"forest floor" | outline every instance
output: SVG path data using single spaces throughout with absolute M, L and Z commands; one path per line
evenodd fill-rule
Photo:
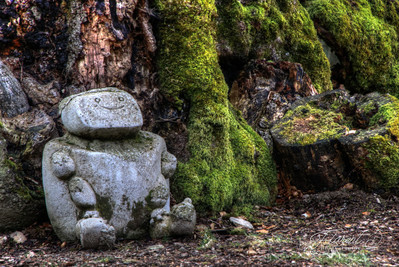
M 49 223 L 36 224 L 22 231 L 28 241 L 18 244 L 8 235 L 0 236 L 0 266 L 112 266 L 116 265 L 139 266 L 191 266 L 195 265 L 208 266 L 246 265 L 307 266 L 329 265 L 334 266 L 399 266 L 399 198 L 395 197 L 384 199 L 378 195 L 365 193 L 363 191 L 342 189 L 338 191 L 304 195 L 300 198 L 288 200 L 280 199 L 274 207 L 255 207 L 255 211 L 247 219 L 252 222 L 254 230 L 247 230 L 233 226 L 225 212 L 213 218 L 199 218 L 196 233 L 191 237 L 156 240 L 118 241 L 115 248 L 103 250 L 83 250 L 79 244 L 71 244 L 61 243 L 54 233 Z

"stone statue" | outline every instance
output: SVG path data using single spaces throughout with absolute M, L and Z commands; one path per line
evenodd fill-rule
M 55 232 L 63 242 L 79 239 L 84 248 L 93 248 L 101 246 L 112 246 L 117 238 L 135 239 L 150 233 L 153 238 L 157 238 L 172 235 L 192 234 L 195 226 L 196 214 L 193 206 L 188 198 L 170 210 L 170 201 L 169 180 L 176 168 L 176 158 L 167 151 L 164 140 L 158 135 L 140 130 L 143 122 L 139 106 L 131 95 L 115 88 L 104 88 L 89 91 L 68 97 L 61 102 L 59 107 L 62 121 L 68 133 L 63 137 L 54 139 L 46 144 L 43 154 L 43 183 L 46 201 L 47 211 Z

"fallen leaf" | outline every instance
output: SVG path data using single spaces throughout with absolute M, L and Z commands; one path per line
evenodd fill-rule
M 271 229 L 276 227 L 276 225 L 273 225 L 269 226 L 263 228 L 265 229 Z
M 301 216 L 305 218 L 310 218 L 311 217 L 311 213 L 308 211 L 304 213 L 301 215 Z
M 213 223 L 210 224 L 210 229 L 213 230 L 215 229 L 215 224 Z
M 65 247 L 67 243 L 65 242 L 64 242 L 59 246 L 62 248 L 64 248 Z
M 254 250 L 250 248 L 247 252 L 248 255 L 254 255 L 258 253 Z
M 344 185 L 343 188 L 343 189 L 352 190 L 354 186 L 352 183 L 348 183 Z
M 18 231 L 15 232 L 10 235 L 11 238 L 13 238 L 14 242 L 20 244 L 21 244 L 28 240 L 27 239 L 23 233 Z
M 370 215 L 370 212 L 366 211 L 361 213 L 366 216 Z
M 267 234 L 270 232 L 268 230 L 264 229 L 259 229 L 261 230 L 257 230 L 256 232 L 262 234 Z
M 351 224 L 347 224 L 346 223 L 345 228 L 349 228 L 353 226 Z
M 220 216 L 222 217 L 226 217 L 227 216 L 227 212 L 223 211 L 219 212 Z

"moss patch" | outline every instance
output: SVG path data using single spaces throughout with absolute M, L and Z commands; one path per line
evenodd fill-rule
M 386 123 L 387 125 L 388 133 L 384 135 L 377 135 L 371 138 L 369 143 L 363 146 L 367 149 L 368 153 L 366 160 L 366 166 L 376 174 L 381 185 L 384 189 L 398 193 L 399 193 L 399 145 L 398 141 L 399 135 L 399 100 L 393 97 L 390 97 L 392 102 L 384 105 L 379 110 L 370 120 L 370 124 L 374 125 Z
M 336 90 L 324 94 L 301 100 L 272 128 L 273 137 L 283 144 L 303 146 L 310 145 L 323 141 L 327 144 L 332 140 L 340 145 L 335 147 L 331 146 L 331 151 L 339 150 L 341 154 L 347 153 L 343 158 L 351 164 L 350 169 L 356 170 L 368 189 L 383 189 L 387 191 L 398 193 L 399 185 L 399 100 L 392 96 L 372 93 L 365 96 L 357 95 L 351 97 L 344 91 Z
M 324 53 L 312 21 L 306 9 L 301 5 L 299 1 L 276 1 L 272 0 L 264 1 L 246 1 L 247 3 L 242 4 L 243 1 L 233 0 L 217 0 L 218 23 L 217 32 L 219 49 L 223 53 L 228 53 L 249 59 L 262 58 L 277 61 L 283 60 L 301 63 L 311 78 L 316 89 L 320 92 L 326 91 L 331 89 L 329 62 Z
M 343 0 L 309 0 L 304 2 L 309 13 L 314 21 L 317 21 L 320 27 L 325 29 L 320 31 L 321 35 L 333 45 L 337 53 L 344 65 L 345 71 L 344 76 L 346 88 L 363 93 L 373 91 L 388 92 L 394 95 L 398 96 L 399 76 L 399 63 L 397 59 L 398 49 L 398 29 L 399 23 L 397 12 L 399 5 L 399 1 L 381 0 L 355 0 L 351 1 Z
M 320 140 L 338 138 L 348 130 L 348 126 L 344 125 L 349 123 L 344 120 L 344 116 L 343 113 L 326 110 L 307 104 L 308 105 L 298 107 L 288 115 L 294 118 L 278 125 L 285 128 L 279 133 L 286 137 L 287 142 L 292 144 L 296 143 L 302 145 L 312 144 Z
M 199 211 L 218 211 L 247 203 L 269 204 L 274 196 L 276 184 L 276 171 L 269 151 L 265 143 L 232 108 L 227 99 L 228 88 L 218 63 L 218 56 L 216 50 L 216 27 L 215 20 L 217 13 L 214 1 L 206 0 L 170 0 L 155 2 L 163 17 L 160 29 L 161 40 L 158 65 L 162 92 L 175 101 L 176 105 L 181 105 L 184 101 L 190 105 L 189 121 L 188 125 L 189 137 L 188 146 L 191 156 L 189 161 L 185 163 L 179 162 L 176 173 L 172 182 L 172 191 L 181 198 L 190 197 Z

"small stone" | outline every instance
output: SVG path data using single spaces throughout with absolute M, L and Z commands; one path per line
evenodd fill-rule
M 13 238 L 14 242 L 19 244 L 23 243 L 28 240 L 27 239 L 23 233 L 18 231 L 15 232 L 10 235 L 11 238 Z
M 254 229 L 253 225 L 249 222 L 245 220 L 240 218 L 230 217 L 230 221 L 234 224 L 238 226 L 239 226 L 250 229 Z
M 36 255 L 33 251 L 29 251 L 26 256 L 27 258 L 31 258 L 36 256 Z
M 0 246 L 1 246 L 7 242 L 8 240 L 7 236 L 1 236 L 0 239 Z
M 166 248 L 161 244 L 159 244 L 157 245 L 149 246 L 147 249 L 152 252 L 155 252 L 160 251 Z

